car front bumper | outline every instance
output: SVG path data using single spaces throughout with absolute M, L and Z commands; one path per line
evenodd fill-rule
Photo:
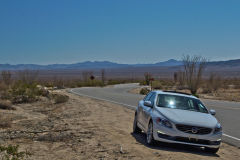
M 219 148 L 221 143 L 222 134 L 221 132 L 216 134 L 211 133 L 209 134 L 204 135 L 192 134 L 185 133 L 176 129 L 177 128 L 167 128 L 167 127 L 156 124 L 155 124 L 153 129 L 153 133 L 154 139 L 158 141 L 170 143 L 174 143 L 190 145 L 201 147 L 218 148 Z

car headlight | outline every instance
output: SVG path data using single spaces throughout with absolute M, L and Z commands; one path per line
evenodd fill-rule
M 169 128 L 172 128 L 172 125 L 170 121 L 166 119 L 160 118 L 158 117 L 156 120 L 157 123 Z
M 220 123 L 217 123 L 217 124 L 214 130 L 214 134 L 218 133 L 222 131 L 222 127 Z

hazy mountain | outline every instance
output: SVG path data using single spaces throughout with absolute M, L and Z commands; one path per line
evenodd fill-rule
M 178 61 L 174 59 L 170 59 L 170 60 L 163 62 L 161 62 L 155 63 L 155 66 L 177 66 L 182 65 L 182 61 Z
M 71 64 L 57 64 L 45 65 L 27 64 L 19 64 L 15 65 L 5 64 L 0 64 L 0 70 L 22 70 L 26 69 L 41 70 L 46 70 L 63 69 L 92 69 L 107 68 L 105 69 L 112 68 L 118 68 L 127 67 L 130 65 L 126 64 L 121 64 L 105 61 L 96 61 L 92 62 L 90 61 L 86 61 L 86 62 Z
M 15 65 L 7 64 L 0 64 L 0 70 L 22 70 L 26 69 L 43 70 L 47 70 L 66 69 L 103 69 L 101 68 L 108 69 L 122 68 L 137 67 L 171 67 L 178 66 L 182 65 L 182 62 L 177 60 L 171 59 L 170 60 L 153 64 L 122 64 L 106 61 L 92 61 L 94 62 L 88 61 L 79 63 L 71 64 L 56 64 L 46 65 L 26 64 L 19 64 Z M 219 61 L 208 62 L 209 67 L 216 67 L 214 66 L 221 67 L 240 67 L 240 59 L 235 59 L 237 60 Z
M 235 59 L 235 60 L 221 61 L 217 61 L 209 62 L 208 65 L 213 66 L 219 66 L 226 67 L 224 66 L 229 67 L 240 67 L 240 59 Z

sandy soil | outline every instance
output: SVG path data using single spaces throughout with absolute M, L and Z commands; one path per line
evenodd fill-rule
M 239 149 L 226 144 L 222 144 L 220 151 L 214 155 L 209 154 L 198 148 L 180 145 L 173 145 L 160 143 L 153 147 L 146 146 L 144 134 L 132 134 L 132 124 L 134 115 L 134 111 L 128 109 L 121 106 L 105 102 L 78 96 L 62 91 L 65 94 L 70 96 L 69 102 L 62 104 L 53 104 L 46 99 L 32 104 L 25 104 L 14 106 L 18 109 L 14 111 L 0 111 L 0 115 L 7 115 L 11 118 L 12 124 L 10 128 L 0 129 L 0 141 L 1 145 L 14 144 L 19 144 L 21 150 L 28 150 L 34 155 L 29 159 L 47 159 L 52 160 L 67 159 L 71 160 L 80 159 L 146 159 L 189 159 L 193 160 L 198 159 L 239 159 L 240 155 Z

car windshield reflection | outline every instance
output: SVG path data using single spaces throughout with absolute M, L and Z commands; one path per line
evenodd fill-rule
M 157 105 L 158 107 L 162 107 L 176 109 L 186 110 L 199 112 L 204 113 L 208 113 L 208 111 L 205 106 L 204 106 L 200 100 L 193 98 L 181 96 L 173 95 L 160 95 L 162 94 L 158 95 Z

